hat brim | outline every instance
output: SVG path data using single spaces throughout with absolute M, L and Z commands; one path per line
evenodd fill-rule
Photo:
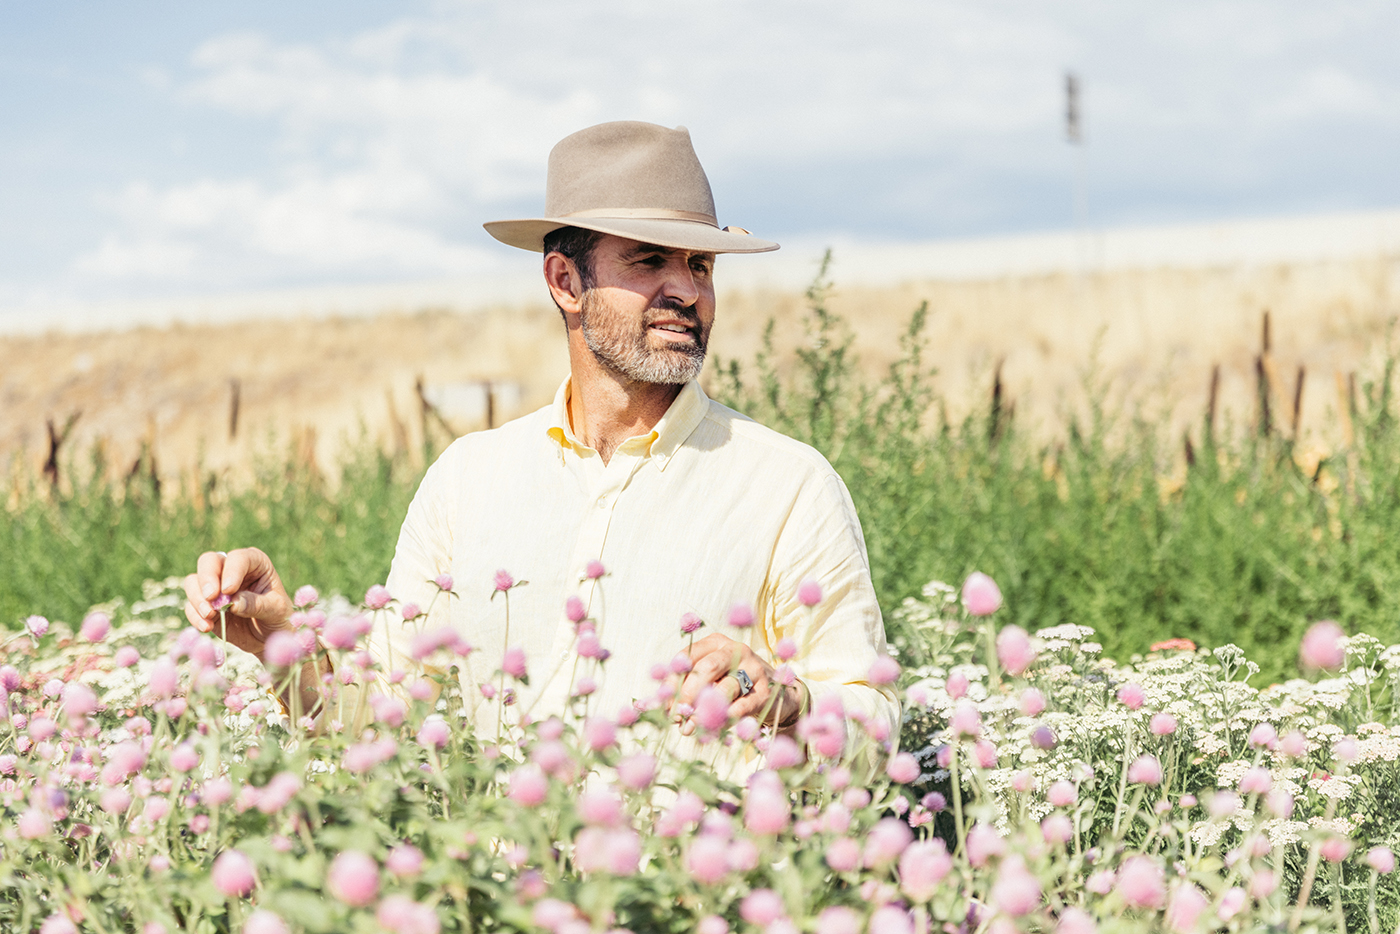
M 494 221 L 482 225 L 494 238 L 508 245 L 535 252 L 543 252 L 543 238 L 552 231 L 569 226 L 591 230 L 665 247 L 714 253 L 758 253 L 778 250 L 779 244 L 749 235 L 723 230 L 698 221 L 669 219 L 588 217 L 584 218 L 543 218 Z

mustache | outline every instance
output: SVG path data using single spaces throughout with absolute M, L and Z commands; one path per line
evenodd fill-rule
M 647 321 L 648 325 L 657 320 L 668 318 L 678 318 L 684 321 L 688 326 L 699 327 L 699 318 L 698 313 L 693 305 L 685 305 L 674 299 L 662 299 L 650 307 Z

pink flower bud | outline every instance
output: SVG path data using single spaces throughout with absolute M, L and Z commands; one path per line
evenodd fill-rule
M 1209 905 L 1209 901 L 1197 886 L 1189 882 L 1182 882 L 1172 893 L 1165 914 L 1165 920 L 1168 928 L 1178 934 L 1191 934 L 1195 930 L 1199 919 Z
M 505 651 L 502 663 L 502 670 L 508 675 L 517 679 L 523 679 L 526 675 L 526 656 L 522 647 L 511 647 Z
M 886 773 L 893 782 L 900 784 L 908 784 L 917 780 L 920 774 L 920 768 L 914 756 L 906 752 L 901 752 L 891 758 L 886 767 Z
M 779 834 L 789 826 L 791 804 L 787 791 L 781 779 L 775 771 L 764 770 L 754 774 L 750 779 L 744 802 L 744 825 L 751 833 L 764 835 Z
M 352 907 L 364 907 L 374 902 L 379 893 L 379 868 L 373 858 L 359 851 L 347 850 L 338 854 L 332 862 L 327 873 L 327 888 L 333 895 Z
M 964 699 L 957 702 L 950 720 L 950 727 L 955 734 L 976 737 L 980 736 L 982 724 L 980 713 L 973 702 Z
M 797 593 L 799 603 L 806 607 L 814 607 L 822 602 L 823 594 L 820 584 L 814 580 L 809 578 L 803 580 L 799 585 Z
M 827 864 L 834 870 L 840 872 L 850 872 L 856 870 L 861 864 L 861 848 L 858 842 L 848 837 L 838 837 L 829 844 L 824 854 Z
M 198 751 L 191 743 L 182 743 L 173 748 L 169 758 L 170 767 L 178 772 L 187 772 L 194 768 L 199 762 L 200 756 Z
M 1393 852 L 1386 846 L 1379 845 L 1371 848 L 1366 855 L 1366 860 L 1369 866 L 1378 873 L 1385 874 L 1391 873 L 1395 867 L 1395 858 Z
M 393 598 L 387 588 L 382 585 L 377 584 L 370 587 L 366 593 L 364 600 L 364 604 L 369 608 L 375 610 L 381 609 L 388 605 Z
M 1131 710 L 1136 710 L 1142 707 L 1145 702 L 1145 692 L 1141 685 L 1134 682 L 1129 682 L 1121 687 L 1117 693 L 1117 700 Z
M 44 920 L 39 929 L 39 934 L 78 934 L 76 925 L 70 918 L 63 914 L 55 913 Z
M 779 640 L 775 648 L 775 653 L 778 658 L 783 661 L 787 661 L 796 656 L 798 647 L 795 641 L 786 637 Z
M 1013 677 L 1021 675 L 1035 659 L 1036 653 L 1025 630 L 1015 625 L 1007 625 L 999 632 L 996 641 L 996 649 L 998 660 L 1005 671 Z
M 443 749 L 450 742 L 451 730 L 444 718 L 439 715 L 433 714 L 424 720 L 417 734 L 417 742 L 426 748 L 432 748 Z
M 586 563 L 585 570 L 586 579 L 597 580 L 606 574 L 606 570 L 603 564 L 599 561 L 595 559 Z
M 1349 736 L 1343 736 L 1333 744 L 1333 755 L 1339 762 L 1348 763 L 1355 761 L 1359 754 L 1359 748 L 1354 738 Z
M 215 860 L 211 870 L 211 880 L 216 888 L 227 897 L 245 896 L 251 893 L 256 883 L 254 868 L 250 859 L 238 850 L 232 849 L 225 851 Z
M 1046 709 L 1046 701 L 1042 692 L 1038 688 L 1028 687 L 1020 694 L 1020 711 L 1023 717 L 1036 717 Z
M 754 625 L 755 615 L 752 607 L 746 604 L 735 604 L 730 610 L 728 616 L 728 624 L 736 628 L 748 628 Z
M 1149 857 L 1135 854 L 1124 861 L 1119 871 L 1115 890 L 1127 905 L 1138 908 L 1161 909 L 1166 898 L 1165 876 L 1161 867 Z
M 1018 770 L 1012 774 L 1010 785 L 1013 790 L 1019 793 L 1027 793 L 1033 790 L 1035 786 L 1035 779 L 1031 772 L 1027 770 Z
M 1055 934 L 1097 934 L 1098 930 L 1097 925 L 1092 916 L 1083 909 L 1072 906 L 1064 909 L 1061 914 L 1054 930 Z
M 299 639 L 291 631 L 279 630 L 271 634 L 264 643 L 263 658 L 267 664 L 275 668 L 290 668 L 305 657 L 305 651 Z
M 875 910 L 870 919 L 868 930 L 869 934 L 914 934 L 914 926 L 913 921 L 908 911 L 894 905 L 887 904 Z
M 965 674 L 959 671 L 955 671 L 946 678 L 945 689 L 950 698 L 954 700 L 959 700 L 966 696 L 970 686 L 969 681 Z
M 83 717 L 97 712 L 99 704 L 95 692 L 84 683 L 76 681 L 67 684 L 64 689 L 63 700 L 65 711 L 70 717 Z
M 1003 861 L 998 871 L 997 879 L 991 890 L 991 902 L 1002 911 L 1014 917 L 1019 917 L 1030 913 L 1039 905 L 1042 893 L 1039 881 L 1026 868 L 1020 855 L 1012 855 Z
M 1129 767 L 1127 774 L 1127 779 L 1130 783 L 1139 784 L 1156 785 L 1160 784 L 1163 778 L 1162 766 L 1155 756 L 1144 754 L 1134 761 Z
M 1333 863 L 1339 863 L 1345 860 L 1353 847 L 1351 841 L 1343 837 L 1332 836 L 1324 840 L 1319 847 L 1319 851 L 1323 859 Z
M 1002 606 L 1002 594 L 992 578 L 981 572 L 972 572 L 964 582 L 961 594 L 962 602 L 968 613 L 974 616 L 986 616 L 995 612 Z
M 525 765 L 512 772 L 509 779 L 507 796 L 518 804 L 527 807 L 535 807 L 544 802 L 548 788 L 548 779 L 537 765 Z
M 729 934 L 730 929 L 726 920 L 718 915 L 707 915 L 698 922 L 696 929 L 696 934 Z
M 140 655 L 137 649 L 132 646 L 127 645 L 117 649 L 114 655 L 114 663 L 121 668 L 129 668 L 136 664 L 140 659 Z
M 886 685 L 896 683 L 900 673 L 900 665 L 887 655 L 879 655 L 871 665 L 867 675 L 867 682 L 873 685 Z
M 1247 770 L 1241 778 L 1239 785 L 1240 791 L 1245 794 L 1267 794 L 1273 785 L 1269 769 L 1261 766 L 1256 766 Z
M 605 717 L 590 717 L 585 722 L 583 730 L 583 737 L 589 748 L 596 752 L 600 752 L 610 747 L 616 743 L 616 728 L 614 723 Z
M 938 886 L 952 869 L 952 860 L 942 840 L 938 838 L 911 843 L 899 857 L 899 877 L 902 892 L 915 902 L 926 902 L 934 895 Z
M 84 618 L 80 628 L 80 636 L 88 642 L 97 643 L 105 639 L 111 628 L 111 621 L 108 615 L 99 611 L 90 613 Z
M 35 637 L 40 637 L 46 634 L 49 628 L 49 621 L 44 617 L 37 615 L 31 615 L 26 619 L 25 624 L 27 630 Z
M 1060 813 L 1055 813 L 1046 817 L 1041 823 L 1042 837 L 1050 844 L 1062 844 L 1073 838 L 1073 824 L 1069 817 Z
M 718 837 L 701 835 L 693 839 L 686 852 L 686 867 L 694 878 L 702 884 L 711 885 L 718 883 L 728 874 L 728 842 Z
M 1268 723 L 1260 723 L 1254 727 L 1249 736 L 1249 742 L 1251 746 L 1274 749 L 1278 742 L 1278 734 L 1273 725 Z
M 1344 642 L 1344 634 L 1341 628 L 1335 621 L 1324 620 L 1313 624 L 1305 634 L 1300 647 L 1300 664 L 1306 669 L 1311 670 L 1340 668 L 1345 661 Z
M 291 934 L 289 927 L 278 915 L 266 909 L 258 908 L 249 915 L 242 929 L 242 934 Z
M 163 656 L 156 661 L 152 667 L 149 679 L 149 686 L 152 693 L 158 697 L 172 697 L 178 688 L 179 680 L 178 672 L 175 662 L 168 657 Z
M 1280 739 L 1279 748 L 1285 755 L 1294 758 L 1301 757 L 1307 753 L 1309 745 L 1305 735 L 1301 731 L 1294 729 Z
M 772 739 L 767 752 L 766 765 L 771 769 L 783 769 L 801 765 L 805 760 L 801 747 L 791 738 L 785 735 L 778 735 Z
M 1174 734 L 1178 727 L 1177 719 L 1168 713 L 1158 713 L 1153 716 L 1149 724 L 1150 731 L 1155 735 L 1161 736 Z
M 755 889 L 747 894 L 740 903 L 740 914 L 743 919 L 756 926 L 763 927 L 785 915 L 785 907 L 780 896 L 771 889 Z
M 1005 855 L 1005 840 L 994 828 L 982 822 L 977 822 L 969 832 L 966 838 L 966 851 L 970 864 L 979 868 L 986 866 L 992 858 Z
M 851 908 L 844 906 L 829 906 L 820 913 L 816 920 L 815 934 L 862 934 L 862 925 L 860 916 Z
M 1266 899 L 1277 889 L 1278 879 L 1274 872 L 1268 869 L 1258 869 L 1249 883 L 1249 894 L 1254 898 L 1260 900 Z
M 448 574 L 441 574 L 435 577 L 434 582 L 441 592 L 450 592 L 453 590 L 454 582 L 452 575 Z
M 391 874 L 399 878 L 403 878 L 415 876 L 421 871 L 424 861 L 424 855 L 421 850 L 411 844 L 406 843 L 393 847 L 386 858 L 385 866 Z
M 46 836 L 53 831 L 53 820 L 48 814 L 36 807 L 31 807 L 21 813 L 16 822 L 16 828 L 23 839 L 35 839 Z
M 620 783 L 631 790 L 640 791 L 650 786 L 655 778 L 658 763 L 655 757 L 647 753 L 638 753 L 624 758 L 618 763 L 617 771 Z

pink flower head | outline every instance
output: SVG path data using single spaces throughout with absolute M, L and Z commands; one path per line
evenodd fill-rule
M 1294 729 L 1282 737 L 1279 743 L 1279 749 L 1286 755 L 1293 758 L 1301 757 L 1307 753 L 1309 745 L 1305 735 L 1301 731 Z
M 114 663 L 121 668 L 129 668 L 136 664 L 140 659 L 140 655 L 137 649 L 132 646 L 129 645 L 118 648 L 114 655 Z
M 250 894 L 256 883 L 256 878 L 253 863 L 247 856 L 235 849 L 225 850 L 215 861 L 211 870 L 211 879 L 215 887 L 227 897 L 241 897 Z
M 88 642 L 97 643 L 105 639 L 111 628 L 111 620 L 107 614 L 99 611 L 90 613 L 83 619 L 80 629 L 80 636 Z
M 869 934 L 914 934 L 914 923 L 908 911 L 894 905 L 887 904 L 879 908 L 872 914 L 868 927 Z
M 783 661 L 788 661 L 796 656 L 798 649 L 797 643 L 791 638 L 784 637 L 778 641 L 775 647 L 775 653 L 778 658 Z
M 257 809 L 264 814 L 273 814 L 285 808 L 302 788 L 302 781 L 295 773 L 284 771 L 273 776 L 262 789 L 258 797 Z
M 969 832 L 966 838 L 966 850 L 969 862 L 975 867 L 981 868 L 987 865 L 993 857 L 999 857 L 1005 854 L 1005 841 L 995 828 L 979 821 Z
M 1371 868 L 1380 874 L 1389 874 L 1395 869 L 1395 858 L 1393 852 L 1387 846 L 1379 845 L 1371 848 L 1366 855 L 1366 861 Z
M 587 824 L 602 826 L 619 826 L 623 821 L 625 816 L 622 801 L 615 792 L 602 789 L 595 789 L 584 792 L 578 799 L 578 812 L 581 819 Z
M 1292 815 L 1294 804 L 1293 796 L 1285 790 L 1277 789 L 1270 792 L 1266 798 L 1266 805 L 1270 813 L 1281 819 L 1289 819 Z
M 700 691 L 695 701 L 693 718 L 700 728 L 712 734 L 721 730 L 728 722 L 729 697 L 720 689 L 713 685 L 708 685 Z
M 787 790 L 778 774 L 771 770 L 766 769 L 756 773 L 750 778 L 744 804 L 744 825 L 752 833 L 762 835 L 779 834 L 788 827 L 791 814 L 791 805 Z
M 421 608 L 415 603 L 409 603 L 403 604 L 400 611 L 402 618 L 406 621 L 412 621 L 423 615 Z
M 172 769 L 178 772 L 187 772 L 194 768 L 199 763 L 200 757 L 199 753 L 192 743 L 186 742 L 174 747 L 170 752 L 169 763 Z
M 421 871 L 424 861 L 424 855 L 421 850 L 412 844 L 404 843 L 392 848 L 386 858 L 385 866 L 391 874 L 399 878 L 403 878 L 415 876 Z
M 498 569 L 493 576 L 493 586 L 495 592 L 507 592 L 515 586 L 516 582 L 512 575 L 504 569 Z
M 78 934 L 76 925 L 66 914 L 56 913 L 47 917 L 40 926 L 39 934 Z
M 962 699 L 968 692 L 970 685 L 969 681 L 966 675 L 960 671 L 955 671 L 948 676 L 945 685 L 945 689 L 949 696 L 954 700 Z
M 1165 876 L 1161 867 L 1148 856 L 1134 855 L 1126 859 L 1120 868 L 1114 889 L 1128 906 L 1138 908 L 1161 909 L 1166 898 Z
M 104 784 L 114 786 L 123 782 L 128 776 L 141 770 L 145 765 L 147 757 L 141 744 L 133 741 L 125 741 L 108 748 L 106 755 L 107 762 L 101 773 L 101 779 Z
M 310 585 L 303 585 L 296 590 L 293 599 L 293 605 L 299 609 L 304 609 L 319 602 L 319 594 L 316 588 Z
M 29 721 L 28 736 L 33 742 L 43 742 L 51 738 L 57 731 L 57 724 L 53 720 L 46 717 L 36 717 Z
M 1021 675 L 1035 659 L 1036 653 L 1025 630 L 1015 625 L 1009 625 L 1002 628 L 996 639 L 996 649 L 998 660 L 1005 671 L 1013 677 Z
M 1178 934 L 1191 934 L 1196 928 L 1198 921 L 1210 902 L 1197 886 L 1189 882 L 1183 882 L 1172 891 L 1166 910 L 1165 919 L 1168 928 Z
M 963 583 L 961 594 L 962 602 L 968 613 L 975 616 L 987 616 L 997 611 L 1002 606 L 1002 595 L 994 580 L 983 572 L 972 572 Z
M 1061 913 L 1053 934 L 1097 934 L 1098 929 L 1096 923 L 1091 915 L 1083 909 L 1071 906 L 1064 909 Z
M 917 780 L 921 771 L 917 761 L 913 755 L 907 752 L 901 752 L 891 758 L 886 767 L 886 773 L 891 780 L 899 784 L 908 784 Z
M 857 912 L 851 908 L 844 906 L 828 906 L 816 918 L 815 934 L 862 934 L 861 918 Z
M 600 752 L 616 744 L 616 725 L 606 717 L 590 717 L 584 722 L 583 737 L 589 748 L 595 752 Z
M 805 760 L 801 747 L 790 737 L 785 735 L 778 735 L 773 738 L 767 752 L 766 764 L 769 769 L 780 769 L 789 768 L 803 764 Z
M 46 634 L 49 628 L 49 621 L 44 617 L 37 615 L 31 615 L 26 619 L 25 624 L 27 630 L 35 637 L 40 637 Z
M 719 882 L 729 873 L 728 858 L 728 842 L 721 837 L 710 835 L 702 835 L 694 838 L 687 849 L 685 859 L 686 867 L 697 881 L 703 884 L 712 885 Z
M 822 602 L 823 594 L 820 584 L 814 580 L 809 578 L 804 580 L 799 584 L 797 595 L 799 603 L 806 607 L 814 607 Z
M 21 682 L 21 678 L 17 669 L 13 665 L 7 664 L 0 667 L 0 688 L 5 693 L 10 693 L 17 690 Z
M 517 679 L 523 679 L 527 674 L 526 661 L 526 656 L 523 648 L 517 647 L 511 647 L 505 651 L 502 662 L 502 670 L 508 675 Z
M 369 608 L 373 610 L 383 609 L 393 599 L 387 588 L 382 585 L 377 584 L 370 587 L 366 593 L 364 600 L 364 604 Z
M 1029 771 L 1024 769 L 1015 771 L 1011 778 L 1010 785 L 1013 790 L 1019 793 L 1027 793 L 1035 789 L 1035 779 L 1033 774 Z
M 99 803 L 102 810 L 108 814 L 119 815 L 125 813 L 131 805 L 133 800 L 131 795 L 124 787 L 105 789 L 100 796 Z
M 1234 886 L 1222 893 L 1217 911 L 1219 918 L 1227 923 L 1243 909 L 1246 903 L 1248 896 L 1245 890 L 1238 886 Z
M 1174 734 L 1178 727 L 1178 723 L 1175 717 L 1166 713 L 1158 713 L 1153 716 L 1149 724 L 1150 731 L 1155 735 L 1161 736 Z
M 867 673 L 867 682 L 873 685 L 886 685 L 895 683 L 900 675 L 900 665 L 892 658 L 886 655 L 878 655 Z
M 1278 878 L 1274 872 L 1268 869 L 1258 869 L 1254 874 L 1249 884 L 1249 894 L 1253 897 L 1260 900 L 1267 899 L 1278 887 Z
M 353 617 L 337 616 L 328 621 L 322 632 L 322 639 L 328 647 L 339 650 L 346 651 L 354 649 L 361 634 L 359 625 Z
M 149 679 L 149 686 L 152 693 L 158 697 L 170 697 L 174 695 L 179 686 L 179 675 L 175 662 L 167 656 L 162 656 L 153 664 Z
M 1240 798 L 1231 791 L 1218 791 L 1210 796 L 1208 809 L 1213 818 L 1222 819 L 1234 814 L 1241 804 Z
M 1144 690 L 1141 685 L 1135 682 L 1129 682 L 1121 687 L 1117 693 L 1117 700 L 1131 710 L 1136 710 L 1142 707 L 1146 699 Z
M 1046 700 L 1043 694 L 1038 688 L 1028 687 L 1020 694 L 1020 711 L 1023 717 L 1036 717 L 1046 709 Z
M 695 632 L 703 626 L 703 621 L 699 616 L 692 612 L 687 612 L 681 616 L 681 633 L 687 635 Z
M 1359 754 L 1359 749 L 1354 737 L 1344 736 L 1334 742 L 1332 751 L 1334 756 L 1339 762 L 1348 763 L 1355 761 Z
M 826 861 L 831 868 L 839 872 L 850 872 L 859 868 L 861 861 L 861 846 L 856 840 L 842 836 L 835 839 L 828 845 L 824 855 Z
M 655 779 L 658 765 L 656 758 L 648 753 L 637 753 L 632 755 L 625 757 L 618 763 L 617 770 L 619 782 L 624 786 L 635 791 L 640 791 L 650 786 Z
M 327 873 L 327 889 L 336 897 L 351 907 L 364 907 L 374 902 L 379 893 L 379 867 L 373 858 L 364 853 L 353 850 L 346 850 L 338 854 L 332 862 Z
M 785 907 L 780 896 L 771 889 L 755 889 L 743 898 L 740 905 L 740 916 L 751 924 L 762 927 L 785 915 Z
M 577 596 L 571 596 L 566 600 L 565 607 L 565 614 L 567 619 L 576 624 L 581 622 L 587 618 L 587 608 L 581 599 Z
M 748 628 L 753 626 L 756 618 L 752 607 L 746 604 L 736 604 L 731 607 L 728 616 L 728 624 L 736 628 Z
M 425 718 L 417 734 L 417 742 L 426 748 L 433 748 L 442 749 L 449 743 L 451 736 L 451 730 L 444 718 L 436 713 Z
M 1240 780 L 1239 787 L 1241 792 L 1245 794 L 1267 794 L 1272 786 L 1271 774 L 1267 768 L 1260 766 L 1256 766 L 1247 770 Z
M 884 818 L 868 831 L 863 854 L 863 862 L 866 867 L 876 868 L 886 866 L 898 858 L 913 841 L 912 832 L 905 821 L 894 818 Z
M 369 700 L 370 707 L 373 711 L 375 719 L 397 729 L 403 723 L 406 713 L 405 703 L 400 698 L 384 694 L 371 694 Z
M 950 721 L 950 727 L 955 734 L 976 737 L 981 735 L 982 722 L 980 712 L 974 703 L 969 700 L 964 699 L 958 701 L 955 706 Z
M 1300 648 L 1300 663 L 1306 670 L 1339 669 L 1345 661 L 1344 634 L 1341 628 L 1335 621 L 1324 620 L 1313 624 L 1304 635 Z
M 408 896 L 398 892 L 385 897 L 378 906 L 375 917 L 380 926 L 391 934 L 437 934 L 440 930 L 440 922 L 432 906 L 414 901 Z
M 1064 844 L 1073 837 L 1073 824 L 1069 817 L 1060 813 L 1055 813 L 1046 817 L 1041 823 L 1041 830 L 1043 838 L 1050 844 Z
M 997 879 L 992 888 L 991 901 L 999 909 L 1009 915 L 1019 917 L 1030 913 L 1039 905 L 1042 893 L 1039 881 L 1028 871 L 1020 855 L 1012 855 L 1003 861 L 998 871 Z
M 291 934 L 290 930 L 281 917 L 269 910 L 262 908 L 257 908 L 249 915 L 242 929 L 242 934 Z
M 936 838 L 914 842 L 909 845 L 900 856 L 898 865 L 901 889 L 913 902 L 926 902 L 932 897 L 938 886 L 952 869 L 952 860 L 942 840 Z
M 433 582 L 441 592 L 446 592 L 450 593 L 453 589 L 454 584 L 454 580 L 452 575 L 444 573 L 436 576 Z
M 1272 724 L 1265 722 L 1256 725 L 1251 732 L 1248 740 L 1251 746 L 1274 749 L 1278 742 L 1278 733 Z
M 1163 778 L 1163 770 L 1158 758 L 1149 754 L 1144 754 L 1134 761 L 1128 768 L 1127 779 L 1130 783 L 1152 785 L 1159 785 Z
M 996 768 L 998 763 L 997 750 L 993 744 L 986 740 L 980 740 L 973 745 L 973 760 L 979 767 L 987 769 Z
M 1319 851 L 1323 859 L 1333 863 L 1339 863 L 1345 860 L 1353 847 L 1351 841 L 1344 837 L 1332 836 L 1324 840 L 1319 847 Z
M 507 797 L 525 807 L 535 807 L 544 802 L 548 789 L 548 779 L 538 765 L 528 764 L 518 768 L 509 776 Z
M 274 668 L 290 668 L 304 658 L 306 654 L 300 640 L 290 631 L 280 630 L 272 633 L 265 642 L 263 656 L 266 663 Z
M 37 839 L 48 835 L 53 830 L 53 819 L 49 814 L 37 807 L 30 807 L 21 813 L 16 822 L 16 828 L 23 839 Z
M 592 580 L 597 580 L 606 574 L 606 570 L 603 564 L 598 560 L 594 559 L 587 562 L 585 569 L 585 578 Z
M 65 712 L 71 717 L 83 717 L 98 711 L 98 699 L 94 691 L 84 683 L 75 681 L 67 684 L 64 689 L 63 700 Z

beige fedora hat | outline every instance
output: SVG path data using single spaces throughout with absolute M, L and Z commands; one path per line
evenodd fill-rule
M 759 239 L 738 227 L 719 228 L 710 186 L 684 126 L 672 129 L 644 122 L 620 121 L 592 126 L 566 137 L 553 148 L 549 156 L 544 217 L 495 221 L 483 225 L 493 237 L 511 246 L 542 253 L 544 235 L 562 227 L 573 226 L 672 248 L 719 253 L 756 253 L 779 249 L 777 243 Z

